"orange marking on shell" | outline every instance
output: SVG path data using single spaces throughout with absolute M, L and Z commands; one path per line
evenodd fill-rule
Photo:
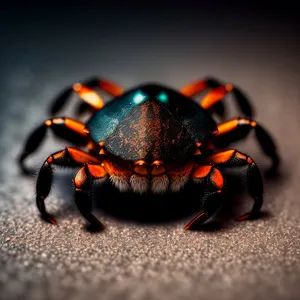
M 200 178 L 198 179 L 206 177 L 210 172 L 212 168 L 212 166 L 198 166 L 194 172 L 193 173 L 192 177 L 195 178 Z
M 201 145 L 201 143 L 200 142 L 196 142 L 196 147 L 198 147 L 198 149 Z
M 255 128 L 257 126 L 257 122 L 253 121 L 250 122 L 251 127 Z
M 51 155 L 50 157 L 48 157 L 47 161 L 50 165 L 53 161 L 53 159 Z
M 225 163 L 232 158 L 235 152 L 235 150 L 228 150 L 226 151 L 220 152 L 212 155 L 205 159 L 205 162 L 220 164 L 221 163 Z
M 215 88 L 208 93 L 206 95 L 201 102 L 201 107 L 205 109 L 208 109 L 225 97 L 225 96 L 227 93 L 227 91 L 224 86 L 220 86 L 220 87 Z
M 214 184 L 218 189 L 222 189 L 224 185 L 224 179 L 221 173 L 218 169 L 214 169 L 212 175 L 211 174 L 211 179 Z
M 105 143 L 103 141 L 98 144 L 100 145 L 98 146 L 103 147 Z

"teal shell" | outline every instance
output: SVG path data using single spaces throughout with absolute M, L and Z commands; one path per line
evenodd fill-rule
M 147 84 L 135 88 L 112 100 L 103 107 L 100 111 L 96 112 L 86 124 L 91 136 L 97 143 L 101 142 L 105 142 L 105 149 L 111 154 L 119 157 L 124 160 L 131 161 L 142 159 L 150 162 L 157 159 L 167 162 L 186 158 L 193 154 L 195 150 L 195 142 L 199 142 L 204 143 L 212 137 L 212 132 L 216 130 L 217 126 L 212 117 L 193 100 L 172 89 L 156 84 Z

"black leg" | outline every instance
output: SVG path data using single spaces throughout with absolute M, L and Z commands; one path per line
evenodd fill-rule
M 243 220 L 256 217 L 261 209 L 263 202 L 263 181 L 258 167 L 250 156 L 244 154 L 234 149 L 228 150 L 213 154 L 205 159 L 205 163 L 210 163 L 220 167 L 240 166 L 248 166 L 247 171 L 247 178 L 246 182 L 248 191 L 254 200 L 254 204 L 251 211 L 237 218 L 237 220 Z
M 53 224 L 56 224 L 55 220 L 46 212 L 45 204 L 44 202 L 49 193 L 51 189 L 53 178 L 53 171 L 52 166 L 56 165 L 64 167 L 79 167 L 87 163 L 101 163 L 96 157 L 77 149 L 73 148 L 66 148 L 66 149 L 55 153 L 49 156 L 42 166 L 39 173 L 37 180 L 36 187 L 36 200 L 37 206 L 42 215 L 43 219 Z
M 213 112 L 224 117 L 225 109 L 224 105 L 222 101 L 228 93 L 232 93 L 235 101 L 242 114 L 248 117 L 253 117 L 253 109 L 246 95 L 242 92 L 240 88 L 231 84 L 223 84 L 219 81 L 213 78 L 208 78 L 203 80 L 197 81 L 190 84 L 181 89 L 181 93 L 189 97 L 192 97 L 203 91 L 208 88 L 212 88 L 212 90 L 207 93 L 201 101 L 201 107 L 211 112 Z
M 216 112 L 220 109 L 219 105 L 224 98 L 228 93 L 232 93 L 237 105 L 239 109 L 242 113 L 244 115 L 247 117 L 252 117 L 253 115 L 253 110 L 248 99 L 245 95 L 239 88 L 235 87 L 230 84 L 225 85 L 217 87 L 213 89 L 205 95 L 200 104 L 203 108 L 207 110 Z M 222 112 L 222 113 L 224 114 L 224 108 Z
M 208 220 L 215 213 L 216 213 L 221 206 L 223 194 L 224 180 L 222 175 L 220 171 L 216 168 L 211 165 L 205 165 L 203 166 L 198 166 L 191 176 L 195 182 L 201 181 L 199 182 L 205 181 L 208 192 L 204 195 L 202 212 L 197 215 L 194 219 L 185 226 L 185 230 L 197 228 Z
M 75 145 L 79 145 L 84 146 L 89 143 L 90 148 L 92 145 L 96 148 L 97 146 L 90 142 L 91 140 L 84 131 L 85 125 L 77 121 L 67 118 L 54 118 L 46 121 L 32 132 L 29 137 L 21 154 L 19 158 L 19 163 L 22 170 L 25 174 L 30 173 L 29 169 L 26 168 L 24 164 L 25 159 L 37 149 L 40 145 L 44 139 L 46 134 L 47 128 L 51 128 L 55 135 Z
M 76 188 L 75 195 L 75 202 L 78 208 L 81 213 L 90 224 L 97 230 L 101 230 L 105 228 L 105 227 L 92 213 L 92 206 L 91 187 L 92 181 L 106 177 L 107 173 L 104 168 L 100 165 L 87 164 L 79 170 L 76 175 L 74 180 L 74 184 Z
M 95 88 L 99 88 L 108 94 L 114 96 L 118 96 L 123 93 L 123 89 L 114 83 L 104 79 L 98 78 L 91 78 L 81 83 L 77 83 L 61 92 L 54 101 L 50 108 L 50 114 L 53 115 L 57 114 L 67 103 L 71 97 L 73 92 L 77 93 L 80 98 L 86 102 L 80 103 L 76 109 L 77 116 L 90 109 L 94 110 L 98 110 L 102 108 L 104 104 L 102 98 L 94 90 Z
M 269 133 L 260 125 L 256 122 L 249 119 L 240 118 L 236 118 L 223 123 L 218 126 L 218 132 L 216 136 L 215 145 L 220 148 L 224 148 L 231 143 L 242 139 L 246 137 L 252 129 L 254 129 L 257 139 L 261 148 L 265 154 L 271 158 L 272 162 L 272 166 L 269 172 L 274 173 L 278 168 L 280 162 L 276 147 L 274 142 Z

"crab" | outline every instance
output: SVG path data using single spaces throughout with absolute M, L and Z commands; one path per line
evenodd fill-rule
M 272 171 L 278 170 L 279 158 L 273 139 L 262 126 L 252 119 L 253 110 L 246 96 L 238 87 L 231 84 L 224 84 L 212 77 L 192 82 L 179 90 L 155 83 L 147 83 L 125 91 L 117 84 L 102 78 L 93 78 L 82 83 L 76 83 L 62 92 L 55 100 L 51 109 L 52 118 L 45 121 L 31 133 L 19 158 L 19 164 L 24 173 L 29 173 L 24 160 L 38 148 L 46 135 L 47 129 L 52 129 L 55 135 L 69 142 L 71 146 L 52 154 L 45 160 L 38 174 L 36 185 L 36 204 L 43 218 L 54 225 L 58 223 L 48 214 L 45 207 L 45 200 L 50 191 L 53 178 L 53 166 L 70 167 L 79 168 L 73 180 L 75 188 L 75 202 L 81 214 L 97 231 L 106 228 L 92 212 L 92 198 L 90 192 L 93 182 L 100 179 L 109 179 L 116 188 L 123 192 L 147 193 L 162 194 L 166 192 L 178 192 L 190 181 L 204 184 L 208 192 L 198 201 L 202 201 L 202 210 L 184 228 L 191 229 L 201 226 L 221 207 L 225 181 L 221 171 L 223 167 L 245 166 L 247 170 L 247 189 L 255 202 L 249 212 L 237 218 L 237 220 L 245 220 L 257 216 L 263 204 L 263 180 L 258 166 L 250 156 L 235 149 L 226 147 L 230 144 L 247 136 L 251 130 L 255 131 L 258 142 L 262 150 L 272 161 Z M 77 93 L 82 100 L 78 108 L 78 113 L 91 112 L 91 117 L 84 123 L 68 117 L 54 117 L 70 98 L 72 93 Z M 244 117 L 239 117 L 217 124 L 215 115 L 224 116 L 223 98 L 231 92 Z M 96 89 L 100 90 L 113 97 L 106 105 Z M 204 91 L 205 95 L 198 104 L 194 96 Z

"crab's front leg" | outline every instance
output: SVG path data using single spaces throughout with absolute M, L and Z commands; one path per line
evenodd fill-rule
M 220 167 L 224 167 L 247 166 L 247 179 L 246 177 L 247 190 L 254 199 L 254 204 L 251 211 L 237 218 L 240 221 L 248 219 L 257 216 L 262 206 L 263 202 L 263 181 L 258 167 L 251 157 L 234 149 L 232 149 L 219 152 L 214 154 L 206 158 L 204 162 L 209 163 L 216 165 Z
M 116 97 L 123 94 L 123 89 L 116 84 L 112 82 L 102 78 L 92 78 L 80 83 L 76 83 L 71 87 L 69 87 L 60 93 L 54 101 L 50 109 L 50 114 L 53 115 L 57 114 L 67 103 L 74 91 L 84 102 L 81 102 L 77 108 L 77 115 L 79 115 L 85 111 L 90 108 L 96 111 L 100 109 L 105 105 L 101 97 L 94 90 L 94 88 L 98 88 L 111 95 Z
M 211 165 L 205 165 L 201 166 L 197 166 L 193 173 L 192 172 L 192 177 L 193 181 L 197 183 L 201 182 L 206 181 L 206 185 L 208 189 L 208 193 L 205 194 L 203 202 L 203 207 L 202 212 L 197 215 L 194 219 L 185 226 L 186 230 L 195 228 L 207 221 L 221 206 L 221 201 L 223 196 L 223 192 L 224 182 L 223 176 L 218 169 Z
M 56 221 L 47 213 L 44 202 L 50 191 L 53 179 L 53 165 L 64 167 L 78 167 L 82 166 L 86 163 L 100 164 L 100 160 L 96 157 L 77 149 L 69 147 L 63 150 L 57 152 L 49 156 L 44 163 L 41 168 L 37 179 L 36 188 L 36 200 L 37 206 L 39 210 L 42 215 L 43 219 L 53 224 L 56 224 Z
M 224 98 L 228 93 L 232 93 L 237 104 L 240 110 L 245 116 L 252 117 L 253 113 L 253 109 L 247 97 L 238 87 L 231 84 L 222 84 L 217 80 L 212 78 L 209 78 L 198 81 L 196 81 L 188 85 L 181 89 L 181 93 L 188 97 L 192 97 L 202 92 L 208 88 L 212 88 L 204 97 L 201 101 L 200 106 L 204 109 L 209 111 L 214 112 L 221 116 L 224 116 L 225 108 L 222 102 Z
M 19 163 L 22 171 L 26 174 L 30 173 L 30 170 L 25 166 L 24 162 L 27 157 L 39 148 L 46 135 L 47 129 L 51 129 L 55 135 L 76 145 L 88 146 L 89 149 L 93 149 L 98 147 L 87 135 L 85 131 L 85 124 L 69 118 L 60 117 L 62 118 L 54 118 L 46 120 L 46 121 L 34 130 L 32 132 L 29 136 L 21 154 L 19 157 Z
M 80 169 L 77 173 L 74 180 L 74 184 L 76 189 L 75 194 L 75 202 L 79 210 L 89 223 L 96 229 L 100 230 L 104 228 L 104 226 L 92 213 L 92 196 L 90 192 L 93 181 L 109 176 L 110 181 L 121 191 L 125 192 L 131 189 L 129 183 L 133 173 L 132 171 L 119 165 L 113 160 L 103 153 L 101 159 L 101 165 L 97 164 L 87 164 Z
M 278 153 L 277 148 L 271 136 L 261 125 L 254 121 L 250 119 L 244 118 L 235 118 L 218 125 L 218 130 L 214 144 L 218 147 L 224 147 L 231 143 L 239 140 L 245 137 L 249 134 L 251 130 L 254 130 L 259 144 L 262 150 L 272 161 L 272 166 L 269 171 L 270 174 L 275 173 L 279 167 L 280 159 Z
M 76 189 L 75 192 L 75 202 L 78 208 L 81 213 L 90 224 L 98 230 L 104 229 L 105 227 L 92 213 L 92 198 L 90 193 L 92 182 L 95 180 L 104 178 L 108 175 L 105 169 L 100 165 L 90 164 L 86 164 L 78 171 L 74 179 L 74 184 Z

